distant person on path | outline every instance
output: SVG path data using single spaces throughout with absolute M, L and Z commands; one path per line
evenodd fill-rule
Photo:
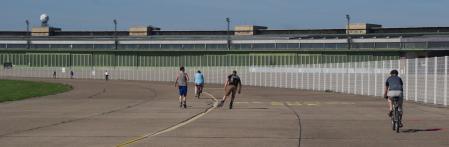
M 53 78 L 56 79 L 56 71 L 53 71 Z
M 105 71 L 104 76 L 105 74 L 105 80 L 108 81 L 109 79 L 109 75 L 108 71 Z
M 399 97 L 398 105 L 399 107 L 400 112 L 403 113 L 402 104 L 403 106 L 403 83 L 402 79 L 398 76 L 398 71 L 396 70 L 392 70 L 390 73 L 391 76 L 386 80 L 385 90 L 384 93 L 384 97 L 389 100 L 388 101 L 389 110 L 388 115 L 390 118 L 392 115 L 393 109 L 392 102 L 392 98 L 395 97 Z M 404 125 L 400 124 L 400 128 L 401 127 Z
M 70 72 L 70 78 L 73 79 L 74 77 L 74 73 L 72 69 Z
M 204 85 L 204 76 L 199 69 L 195 74 L 194 76 L 195 86 L 196 86 L 195 89 L 195 94 L 197 95 L 194 95 L 198 98 L 200 98 L 200 96 L 202 92 Z
M 241 89 L 242 87 L 240 78 L 237 74 L 237 71 L 234 70 L 232 74 L 228 76 L 224 86 L 225 91 L 225 95 L 223 97 L 221 101 L 218 105 L 218 107 L 222 107 L 228 96 L 231 95 L 231 101 L 229 107 L 229 109 L 231 109 L 233 108 L 233 104 L 236 93 L 240 94 L 241 93 Z
M 189 81 L 189 77 L 187 73 L 185 73 L 185 69 L 182 65 L 176 77 L 175 83 L 175 87 L 177 87 L 179 91 L 179 97 L 180 107 L 188 108 L 187 107 L 186 103 L 187 89 L 187 82 Z

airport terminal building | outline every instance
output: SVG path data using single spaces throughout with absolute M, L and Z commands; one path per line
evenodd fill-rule
M 152 26 L 130 27 L 128 31 L 64 31 L 63 29 L 45 26 L 33 28 L 29 31 L 0 31 L 0 63 L 11 63 L 16 66 L 49 67 L 94 66 L 177 66 L 181 65 L 192 66 L 240 66 L 263 65 L 288 65 L 318 63 L 350 62 L 382 60 L 442 56 L 449 55 L 449 27 L 384 28 L 380 25 L 361 23 L 349 25 L 346 29 L 319 29 L 297 30 L 274 30 L 267 27 L 250 25 L 238 26 L 229 31 L 166 31 Z

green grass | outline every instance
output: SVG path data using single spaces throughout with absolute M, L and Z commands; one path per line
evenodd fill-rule
M 8 80 L 0 80 L 0 102 L 20 100 L 33 97 L 38 97 L 42 96 L 51 95 L 68 91 L 72 89 L 73 88 L 69 85 L 53 83 L 37 82 L 30 81 Z

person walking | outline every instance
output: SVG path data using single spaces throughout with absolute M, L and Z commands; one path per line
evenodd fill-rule
M 186 103 L 187 89 L 187 82 L 189 81 L 189 77 L 187 73 L 185 73 L 185 69 L 182 65 L 176 77 L 175 83 L 175 87 L 177 87 L 179 91 L 179 97 L 180 107 L 188 108 L 187 107 Z
M 104 76 L 105 74 L 105 80 L 108 81 L 109 79 L 109 75 L 108 71 L 105 71 Z
M 224 104 L 224 103 L 228 97 L 229 96 L 231 95 L 231 99 L 229 107 L 229 109 L 231 109 L 233 108 L 233 104 L 235 97 L 236 93 L 240 94 L 242 86 L 240 78 L 237 74 L 237 71 L 234 70 L 232 74 L 228 76 L 226 81 L 225 82 L 224 88 L 225 90 L 225 94 L 222 99 L 218 105 L 218 107 L 222 107 Z
M 53 78 L 56 79 L 56 70 L 54 70 L 53 73 Z
M 195 96 L 199 99 L 201 94 L 204 87 L 204 76 L 199 69 L 195 74 L 194 76 L 195 86 L 195 94 L 196 94 Z
M 74 77 L 74 73 L 72 69 L 70 72 L 70 78 L 73 79 Z

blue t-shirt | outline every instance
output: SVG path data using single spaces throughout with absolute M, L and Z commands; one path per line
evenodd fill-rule
M 398 90 L 403 91 L 403 83 L 401 78 L 397 76 L 390 76 L 386 81 L 386 86 L 390 87 L 389 88 L 388 90 Z
M 204 82 L 204 78 L 202 73 L 195 73 L 195 77 L 194 75 L 195 80 L 195 84 L 203 84 Z

